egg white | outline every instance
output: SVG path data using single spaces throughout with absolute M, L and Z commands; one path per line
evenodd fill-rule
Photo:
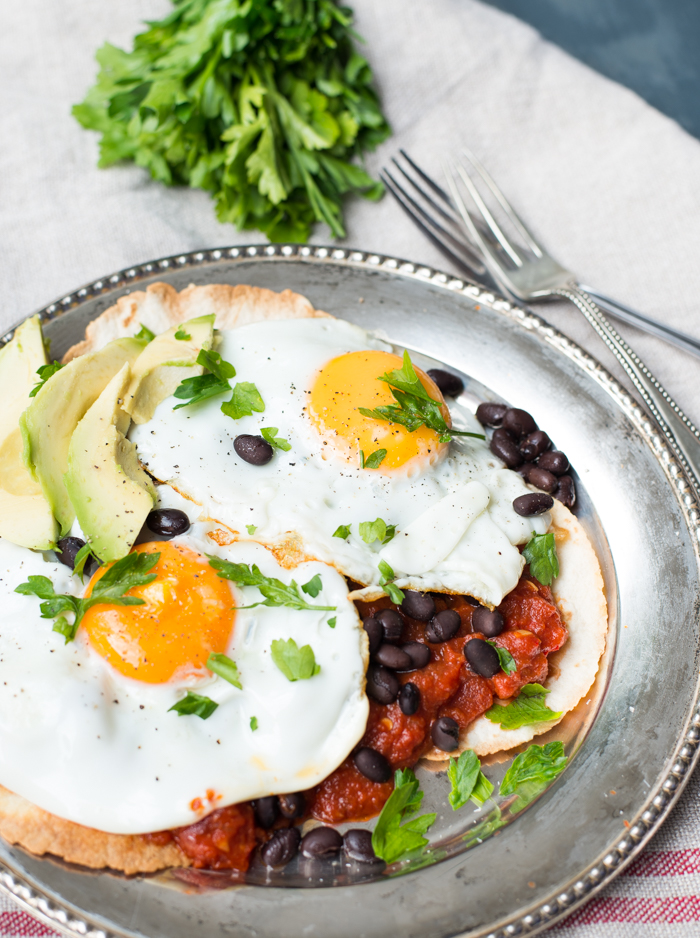
M 265 547 L 244 541 L 221 548 L 206 536 L 212 525 L 199 522 L 174 542 L 232 561 L 257 564 L 265 575 L 305 583 L 318 572 L 322 578 L 323 591 L 309 603 L 338 607 L 336 612 L 303 611 L 262 606 L 237 612 L 232 640 L 226 652 L 238 665 L 243 690 L 215 676 L 196 681 L 147 684 L 123 676 L 95 652 L 79 628 L 75 642 L 67 644 L 40 615 L 39 599 L 13 592 L 30 575 L 48 575 L 57 591 L 79 595 L 84 587 L 64 566 L 0 539 L 0 655 L 4 675 L 0 687 L 0 783 L 51 813 L 87 826 L 112 833 L 137 834 L 190 824 L 216 808 L 271 794 L 304 790 L 326 778 L 344 759 L 364 733 L 369 705 L 364 692 L 367 640 L 343 578 L 334 569 L 314 561 L 290 570 L 283 570 Z M 321 671 L 310 679 L 290 682 L 270 659 L 271 640 L 291 638 L 300 646 L 310 643 Z M 208 720 L 168 711 L 190 689 L 220 704 Z M 263 599 L 256 587 L 232 588 L 232 605 L 247 605 Z M 251 717 L 257 717 L 258 729 L 251 730 Z M 203 810 L 192 806 L 200 798 Z M 335 615 L 335 628 L 327 623 Z
M 494 606 L 517 584 L 525 562 L 516 546 L 549 529 L 550 517 L 522 518 L 512 508 L 513 499 L 530 491 L 519 475 L 505 468 L 481 440 L 460 437 L 451 442 L 449 454 L 436 465 L 423 462 L 389 474 L 352 467 L 322 439 L 307 416 L 309 394 L 318 371 L 332 358 L 348 352 L 392 347 L 343 320 L 321 318 L 256 323 L 222 333 L 219 353 L 237 369 L 236 381 L 254 382 L 265 403 L 265 412 L 234 421 L 219 410 L 224 397 L 174 411 L 175 398 L 163 400 L 150 422 L 130 429 L 141 461 L 157 479 L 170 483 L 204 508 L 204 512 L 242 535 L 273 546 L 293 537 L 305 554 L 336 566 L 343 574 L 376 592 L 380 581 L 379 561 L 385 559 L 396 574 L 398 586 L 469 594 Z M 236 455 L 232 442 L 238 434 L 259 434 L 261 428 L 272 426 L 292 445 L 288 453 L 278 450 L 266 466 L 251 466 Z M 359 523 L 379 518 L 398 527 L 397 537 L 388 545 L 366 544 L 359 535 Z M 451 402 L 452 419 L 457 429 L 484 432 L 469 410 Z M 352 526 L 348 540 L 332 536 L 340 525 Z

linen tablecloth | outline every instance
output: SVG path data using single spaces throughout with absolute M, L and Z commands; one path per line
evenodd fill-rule
M 441 157 L 466 141 L 481 157 L 538 235 L 582 279 L 626 303 L 700 336 L 700 143 L 631 92 L 598 75 L 542 39 L 530 26 L 474 0 L 354 0 L 357 22 L 395 135 L 368 162 L 374 171 L 400 146 L 438 174 Z M 106 39 L 126 47 L 142 21 L 165 14 L 166 0 L 61 0 L 3 0 L 0 39 L 0 329 L 80 284 L 150 258 L 227 244 L 259 242 L 261 237 L 218 224 L 206 193 L 164 189 L 136 167 L 96 170 L 96 137 L 82 130 L 70 116 L 70 105 L 80 100 L 95 76 L 94 50 Z M 692 779 L 668 823 L 639 859 L 604 892 L 549 935 L 570 938 L 598 935 L 657 938 L 700 935 L 700 777 Z M 377 204 L 357 202 L 348 207 L 348 245 L 450 268 L 389 197 Z M 698 361 L 628 327 L 620 330 L 693 420 L 700 421 Z M 543 315 L 618 373 L 614 360 L 572 309 L 552 304 Z M 53 934 L 0 896 L 0 936 Z M 314 241 L 329 242 L 328 232 L 318 229 Z

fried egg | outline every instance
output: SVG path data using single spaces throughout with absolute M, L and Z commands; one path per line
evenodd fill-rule
M 234 420 L 220 411 L 224 396 L 174 411 L 175 399 L 164 399 L 149 422 L 130 429 L 141 461 L 158 480 L 168 483 L 203 508 L 204 512 L 240 535 L 287 552 L 331 564 L 350 579 L 377 593 L 389 567 L 399 587 L 470 594 L 488 605 L 496 605 L 517 583 L 524 563 L 517 545 L 547 531 L 551 517 L 522 518 L 512 508 L 513 499 L 530 491 L 519 475 L 503 467 L 480 438 L 458 437 L 445 443 L 438 432 L 423 425 L 412 432 L 402 425 L 378 420 L 360 411 L 395 403 L 390 387 L 380 376 L 404 364 L 391 346 L 350 323 L 330 318 L 257 322 L 221 333 L 220 355 L 237 368 L 236 382 L 254 383 L 264 402 L 265 410 Z M 262 428 L 275 428 L 275 435 L 289 443 L 289 450 L 276 449 L 272 461 L 262 466 L 245 463 L 233 449 L 236 435 L 260 435 Z M 418 372 L 424 388 L 457 429 L 479 434 L 484 432 L 467 408 L 454 403 L 450 411 L 428 375 Z M 360 524 L 381 519 L 395 534 L 367 542 Z M 381 450 L 387 452 L 377 469 L 369 457 Z
M 196 522 L 187 534 L 169 541 L 139 544 L 135 550 L 160 553 L 155 580 L 128 593 L 146 601 L 142 606 L 94 605 L 86 614 L 73 642 L 67 643 L 41 615 L 39 599 L 14 592 L 30 574 L 49 577 L 56 592 L 87 596 L 105 571 L 101 568 L 85 588 L 65 566 L 0 539 L 0 594 L 2 601 L 0 644 L 4 680 L 0 685 L 0 778 L 2 784 L 53 814 L 106 832 L 136 834 L 189 825 L 216 808 L 271 794 L 304 790 L 323 780 L 341 763 L 364 733 L 369 709 L 364 687 L 368 643 L 344 580 L 333 567 L 307 561 L 293 570 L 282 569 L 267 548 L 247 541 L 220 546 L 210 523 Z M 323 588 L 308 604 L 335 608 L 323 611 L 254 605 L 263 599 L 257 587 L 238 587 L 216 575 L 206 554 L 236 563 L 256 564 L 265 576 L 305 584 L 318 574 Z M 320 670 L 310 678 L 290 680 L 272 659 L 272 642 L 292 640 L 301 648 L 309 644 Z M 225 654 L 237 664 L 241 688 L 206 670 L 211 652 Z M 206 719 L 172 710 L 191 691 L 219 705 Z

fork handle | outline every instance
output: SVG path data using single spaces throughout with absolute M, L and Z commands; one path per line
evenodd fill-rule
M 568 299 L 580 310 L 626 371 L 689 476 L 696 493 L 700 498 L 700 432 L 656 379 L 647 367 L 607 320 L 589 295 L 576 286 L 565 286 L 552 292 Z

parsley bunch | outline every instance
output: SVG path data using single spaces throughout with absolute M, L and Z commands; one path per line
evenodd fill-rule
M 384 188 L 352 160 L 386 139 L 390 131 L 371 85 L 372 75 L 367 62 L 353 47 L 352 11 L 329 0 L 173 0 L 173 12 L 136 36 L 131 53 L 107 43 L 96 53 L 100 69 L 96 84 L 72 113 L 83 126 L 101 133 L 99 166 L 107 167 L 124 160 L 133 161 L 166 185 L 188 185 L 212 193 L 219 221 L 233 223 L 240 229 L 260 229 L 273 241 L 306 241 L 315 222 L 324 221 L 336 237 L 344 237 L 342 198 L 348 192 L 377 200 Z

